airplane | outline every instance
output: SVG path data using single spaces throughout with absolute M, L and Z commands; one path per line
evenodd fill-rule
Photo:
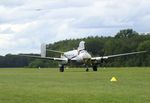
M 41 56 L 37 56 L 25 55 L 20 54 L 22 55 L 20 56 L 25 56 L 33 58 L 44 59 L 58 61 L 59 63 L 59 70 L 60 72 L 64 72 L 64 68 L 66 65 L 73 64 L 84 65 L 86 68 L 87 73 L 89 70 L 88 66 L 93 68 L 93 71 L 97 71 L 97 69 L 98 65 L 102 63 L 105 60 L 111 58 L 117 57 L 130 55 L 142 53 L 144 53 L 147 51 L 142 51 L 134 52 L 119 54 L 114 55 L 102 56 L 96 57 L 92 57 L 90 53 L 88 53 L 85 49 L 85 42 L 83 41 L 82 40 L 79 44 L 78 48 L 76 50 L 72 50 L 70 51 L 64 52 L 53 50 L 49 50 L 46 48 L 46 44 L 42 44 L 41 47 Z M 52 57 L 47 57 L 46 54 L 47 51 L 58 53 L 61 53 L 60 58 Z

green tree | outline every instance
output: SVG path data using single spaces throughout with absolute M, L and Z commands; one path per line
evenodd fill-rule
M 121 31 L 117 33 L 115 37 L 116 38 L 129 38 L 140 35 L 135 31 L 132 30 L 134 29 L 125 29 L 123 30 L 119 30 Z

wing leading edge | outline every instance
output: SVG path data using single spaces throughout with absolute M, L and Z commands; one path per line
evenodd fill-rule
M 140 51 L 138 52 L 133 52 L 120 54 L 112 55 L 104 56 L 98 57 L 94 57 L 90 59 L 92 60 L 98 60 L 111 58 L 116 57 L 124 56 L 136 54 L 148 52 L 146 51 Z

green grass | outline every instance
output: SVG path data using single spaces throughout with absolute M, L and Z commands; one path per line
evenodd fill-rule
M 113 68 L 99 69 L 98 72 L 92 72 L 94 71 L 87 72 L 86 73 L 84 69 L 69 69 L 64 71 L 66 72 L 62 73 L 58 72 L 58 69 L 29 69 L 20 69 L 14 68 L 16 69 L 0 69 L 0 103 L 150 103 L 150 68 Z M 110 82 L 110 78 L 114 76 L 117 78 L 118 82 Z

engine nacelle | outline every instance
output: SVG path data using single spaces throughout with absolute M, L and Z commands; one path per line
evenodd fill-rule
M 61 64 L 66 65 L 67 64 L 69 60 L 66 58 L 66 60 L 62 61 L 61 60 Z

